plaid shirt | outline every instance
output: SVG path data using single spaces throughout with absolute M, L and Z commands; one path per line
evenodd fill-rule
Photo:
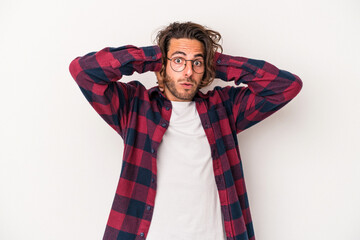
M 73 60 L 70 65 L 70 72 L 88 101 L 97 112 L 124 140 L 124 150 L 121 174 L 103 240 L 146 240 L 152 217 L 157 186 L 157 169 L 156 164 L 157 152 L 163 136 L 169 125 L 172 108 L 171 102 L 160 92 L 158 86 L 147 90 L 138 80 L 125 83 L 117 81 L 124 75 L 130 75 L 134 72 L 160 71 L 162 65 L 160 49 L 156 46 L 139 48 L 130 45 L 117 48 L 105 48 L 98 52 L 93 52 Z M 245 83 L 248 87 L 217 87 L 205 94 L 198 92 L 194 98 L 201 122 L 211 147 L 214 175 L 219 195 L 227 240 L 255 240 L 238 144 L 237 134 L 266 118 L 285 105 L 298 94 L 302 87 L 302 81 L 295 75 L 279 69 L 264 61 L 232 56 L 216 53 L 214 63 L 216 67 L 216 77 L 226 81 L 235 81 L 236 84 Z

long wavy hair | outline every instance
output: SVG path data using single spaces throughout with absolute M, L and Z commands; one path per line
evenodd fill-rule
M 169 49 L 170 41 L 173 38 L 177 39 L 184 38 L 191 39 L 195 39 L 199 41 L 203 44 L 205 51 L 204 55 L 205 65 L 205 71 L 201 82 L 199 88 L 207 86 L 211 84 L 215 77 L 214 55 L 219 48 L 221 52 L 223 51 L 222 46 L 218 43 L 221 39 L 221 35 L 217 32 L 207 28 L 207 27 L 191 22 L 174 22 L 158 32 L 156 38 L 157 45 L 160 47 L 162 55 L 162 62 L 163 66 L 160 72 L 161 76 L 166 76 L 166 67 L 168 59 L 167 58 L 167 53 Z

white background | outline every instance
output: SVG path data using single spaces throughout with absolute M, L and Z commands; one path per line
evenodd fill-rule
M 170 1 L 160 0 L 150 1 L 80 0 L 47 1 L 43 0 L 21 1 L 2 1 L 0 5 L 0 102 L 1 106 L 0 131 L 1 144 L 0 157 L 0 239 L 9 240 L 27 239 L 36 240 L 94 240 L 102 238 L 120 173 L 123 145 L 121 137 L 100 118 L 85 99 L 68 72 L 68 65 L 75 57 L 110 46 L 116 47 L 128 44 L 139 46 L 152 45 L 157 30 L 173 21 L 189 20 L 200 23 L 220 32 L 223 37 L 224 53 L 264 60 L 300 76 L 305 85 L 299 95 L 278 113 L 238 135 L 257 240 L 356 240 L 360 239 L 360 204 L 359 103 L 360 77 L 359 73 L 360 3 L 356 0 L 315 0 L 292 1 L 287 0 L 219 1 L 215 2 L 187 0 Z M 125 78 L 124 82 L 137 78 L 149 87 L 156 85 L 153 72 Z

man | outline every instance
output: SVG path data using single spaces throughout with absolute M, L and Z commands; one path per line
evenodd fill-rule
M 197 24 L 189 22 L 181 23 L 175 22 L 158 33 L 156 46 L 138 48 L 134 46 L 127 46 L 116 48 L 108 48 L 76 58 L 70 65 L 70 72 L 91 105 L 110 126 L 117 131 L 124 140 L 124 153 L 121 174 L 104 236 L 104 240 L 177 240 L 181 239 L 194 240 L 235 240 L 255 239 L 244 180 L 237 140 L 237 134 L 262 120 L 281 108 L 297 95 L 302 86 L 301 80 L 295 75 L 277 68 L 267 62 L 222 54 L 216 51 L 222 48 L 218 43 L 221 38 L 220 34 Z M 138 81 L 124 83 L 117 81 L 124 75 L 130 75 L 135 71 L 141 73 L 149 71 L 155 72 L 158 80 L 158 86 L 147 89 Z M 233 81 L 237 84 L 244 83 L 247 87 L 217 87 L 205 94 L 198 90 L 210 84 L 215 77 L 227 81 Z

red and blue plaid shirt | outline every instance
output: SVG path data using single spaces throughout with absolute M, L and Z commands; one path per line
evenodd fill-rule
M 124 150 L 121 174 L 103 240 L 145 240 L 151 223 L 157 187 L 157 169 L 156 164 L 157 152 L 163 136 L 169 125 L 172 108 L 171 103 L 160 91 L 158 87 L 147 89 L 138 81 L 124 83 L 117 81 L 124 75 L 130 75 L 134 72 L 160 71 L 162 65 L 160 48 L 156 46 L 138 48 L 131 45 L 117 48 L 106 48 L 98 52 L 93 52 L 73 60 L 70 65 L 70 72 L 88 101 L 97 112 L 124 140 Z M 194 99 L 200 118 L 211 148 L 214 175 L 219 195 L 227 240 L 255 240 L 254 234 L 238 145 L 237 134 L 266 118 L 285 105 L 298 94 L 302 87 L 302 81 L 295 75 L 279 69 L 264 61 L 231 56 L 217 53 L 215 57 L 216 77 L 226 81 L 235 81 L 236 85 L 243 83 L 248 86 L 234 87 L 216 87 L 205 94 L 198 91 Z

